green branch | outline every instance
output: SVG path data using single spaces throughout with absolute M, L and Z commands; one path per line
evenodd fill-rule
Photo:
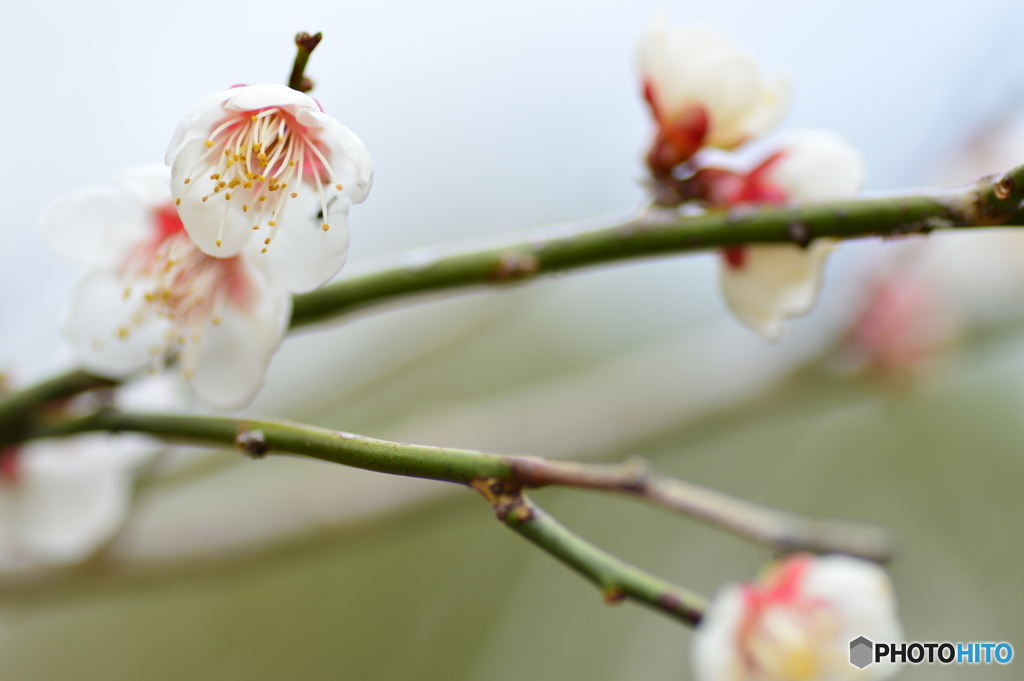
M 692 626 L 698 624 L 707 606 L 706 600 L 700 596 L 644 571 L 591 544 L 565 527 L 530 501 L 525 495 L 519 495 L 516 502 L 499 513 L 499 518 L 509 527 L 590 580 L 601 590 L 606 604 L 616 604 L 628 597 L 672 616 Z
M 348 278 L 294 298 L 291 329 L 341 317 L 358 310 L 432 292 L 501 285 L 553 273 L 645 257 L 664 256 L 746 243 L 807 243 L 816 238 L 849 238 L 926 233 L 937 228 L 963 228 L 1024 223 L 1024 212 L 1018 210 L 1024 198 L 1024 165 L 998 177 L 985 178 L 965 188 L 895 197 L 869 198 L 788 208 L 767 207 L 738 209 L 684 217 L 669 209 L 649 208 L 632 218 L 599 228 L 563 227 L 534 230 L 504 246 L 441 255 L 432 248 L 406 255 L 407 264 Z M 91 381 L 105 381 L 78 371 L 45 382 L 79 388 L 73 392 L 63 391 L 49 399 L 42 383 L 0 403 L 0 430 L 36 407 L 92 388 Z
M 307 294 L 295 296 L 291 324 L 293 329 L 410 296 L 448 290 L 499 285 L 555 273 L 640 258 L 680 254 L 742 244 L 787 243 L 806 245 L 818 238 L 888 237 L 927 232 L 941 228 L 967 228 L 1010 224 L 1023 218 L 1017 212 L 1024 197 L 1024 165 L 1000 177 L 985 179 L 963 188 L 893 197 L 867 198 L 791 207 L 748 207 L 683 216 L 671 209 L 652 207 L 629 219 L 597 228 L 570 226 L 535 230 L 497 247 L 440 255 L 434 248 L 408 254 L 407 264 L 342 280 Z
M 556 461 L 533 457 L 499 455 L 470 450 L 397 443 L 295 423 L 231 418 L 123 413 L 110 408 L 82 418 L 35 426 L 24 433 L 25 438 L 62 436 L 87 431 L 133 431 L 191 443 L 229 445 L 257 458 L 273 452 L 297 454 L 376 472 L 472 485 L 492 501 L 508 494 L 518 495 L 523 489 L 558 486 L 626 494 L 703 521 L 777 551 L 843 552 L 879 561 L 889 560 L 892 550 L 888 535 L 877 527 L 851 523 L 813 519 L 747 502 L 679 479 L 661 475 L 633 463 L 615 466 Z
M 132 431 L 193 443 L 233 445 L 250 456 L 260 458 L 272 452 L 292 453 L 374 471 L 467 484 L 481 492 L 496 508 L 500 519 L 510 527 L 596 583 L 602 590 L 607 603 L 616 603 L 628 596 L 693 625 L 698 622 L 705 605 L 703 598 L 635 567 L 588 543 L 531 504 L 521 493 L 515 470 L 516 457 L 506 457 L 474 451 L 422 446 L 391 442 L 291 423 L 224 418 L 121 413 L 114 410 L 103 410 L 89 416 L 37 427 L 30 433 L 30 437 L 52 437 L 90 431 Z M 495 488 L 502 493 L 495 497 Z
M 92 390 L 117 386 L 117 381 L 96 376 L 80 370 L 73 370 L 45 380 L 0 399 L 0 447 L 4 442 L 17 439 L 26 426 L 31 415 L 41 407 Z

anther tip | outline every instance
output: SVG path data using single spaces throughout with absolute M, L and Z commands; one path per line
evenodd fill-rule
M 322 227 L 323 231 L 328 231 L 330 227 L 329 224 L 325 223 L 324 223 Z
M 217 247 L 220 247 L 222 244 L 221 240 L 220 241 L 219 239 L 215 241 Z

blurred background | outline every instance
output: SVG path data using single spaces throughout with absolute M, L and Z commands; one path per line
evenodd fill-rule
M 200 97 L 235 83 L 284 82 L 290 69 L 295 31 L 324 32 L 309 68 L 318 101 L 365 140 L 377 168 L 370 199 L 352 211 L 349 276 L 405 250 L 629 210 L 644 200 L 642 155 L 652 133 L 633 68 L 636 44 L 659 10 L 676 22 L 708 22 L 793 83 L 795 100 L 782 128 L 821 127 L 838 130 L 866 154 L 870 191 L 962 182 L 1024 160 L 1024 46 L 1016 36 L 1024 6 L 1013 2 L 553 2 L 203 3 L 187 0 L 164 4 L 100 0 L 92 3 L 22 3 L 7 10 L 0 32 L 6 162 L 0 165 L 4 215 L 0 260 L 0 366 L 30 375 L 59 353 L 58 315 L 79 273 L 48 252 L 34 225 L 40 210 L 60 193 L 110 181 L 125 167 L 161 160 L 178 118 Z M 289 339 L 273 362 L 265 390 L 249 411 L 403 441 L 597 461 L 642 454 L 661 470 L 789 511 L 883 523 L 896 533 L 901 551 L 891 568 L 910 640 L 1009 641 L 1024 651 L 1024 501 L 1019 491 L 1024 475 L 1024 239 L 1014 233 L 983 232 L 845 245 L 831 262 L 819 306 L 772 346 L 731 319 L 718 292 L 715 258 L 705 255 L 649 261 L 381 312 Z M 475 494 L 455 486 L 383 476 L 300 459 L 246 460 L 229 452 L 173 452 L 141 481 L 133 511 L 120 535 L 86 566 L 0 581 L 0 677 L 15 679 L 688 679 L 688 630 L 631 603 L 610 609 L 588 583 L 501 526 Z M 549 489 L 535 498 L 568 526 L 632 562 L 708 595 L 727 580 L 750 578 L 769 555 L 737 539 L 629 500 Z M 1014 679 L 1017 662 L 1007 666 L 907 669 L 905 679 Z

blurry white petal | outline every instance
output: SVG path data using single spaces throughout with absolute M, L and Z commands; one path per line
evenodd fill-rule
M 167 204 L 170 199 L 169 191 L 170 169 L 162 164 L 147 164 L 126 169 L 117 176 L 117 184 L 128 192 L 132 200 L 141 205 L 154 210 Z
M 104 376 L 121 377 L 147 366 L 153 359 L 152 348 L 165 345 L 164 335 L 170 326 L 164 319 L 150 318 L 139 324 L 132 316 L 138 309 L 141 293 L 135 290 L 126 298 L 124 285 L 118 275 L 111 271 L 101 270 L 86 275 L 80 282 L 72 298 L 63 326 L 64 336 L 71 345 L 84 368 Z
M 768 84 L 753 58 L 737 49 L 722 36 L 708 27 L 695 25 L 668 29 L 662 19 L 650 29 L 641 44 L 639 62 L 641 77 L 650 87 L 663 117 L 670 120 L 695 103 L 704 108 L 709 117 L 709 128 L 705 142 L 709 146 L 730 149 L 763 132 L 777 123 L 788 104 L 788 88 L 784 82 Z
M 18 451 L 18 476 L 16 480 L 0 482 L 0 564 L 10 567 L 27 564 L 59 564 L 75 562 L 85 559 L 109 539 L 124 521 L 129 505 L 134 471 L 158 450 L 158 444 L 147 438 L 88 434 L 61 440 L 38 440 L 27 444 Z
M 86 267 L 105 267 L 121 261 L 147 235 L 150 210 L 148 206 L 133 201 L 122 187 L 102 186 L 89 188 L 61 197 L 45 208 L 39 219 L 39 224 L 50 246 L 64 258 Z
M 827 130 L 802 130 L 791 133 L 785 137 L 780 149 L 783 153 L 782 158 L 768 172 L 769 180 L 783 189 L 789 201 L 796 203 L 805 203 L 838 200 L 854 197 L 862 190 L 866 176 L 866 168 L 862 153 L 837 133 Z
M 742 265 L 738 267 L 720 261 L 720 283 L 724 297 L 735 315 L 746 325 L 769 340 L 776 340 L 781 334 L 784 320 L 806 314 L 812 309 L 820 288 L 824 264 L 833 247 L 829 240 L 817 240 L 807 248 L 786 244 L 755 245 L 746 247 Z
M 877 641 L 901 641 L 903 634 L 897 615 L 892 583 L 886 572 L 879 565 L 841 555 L 827 555 L 815 560 L 813 569 L 808 571 L 803 581 L 803 592 L 809 598 L 828 602 L 831 608 L 842 614 L 843 635 L 855 638 L 862 635 Z
M 743 616 L 743 602 L 742 585 L 732 584 L 723 588 L 718 592 L 693 635 L 692 650 L 692 663 L 696 681 L 737 681 L 742 678 L 742 662 L 738 658 L 735 648 L 736 631 Z
M 143 377 L 120 386 L 114 395 L 114 403 L 118 408 L 129 411 L 161 412 L 165 413 L 180 410 L 186 402 L 182 383 L 176 374 L 163 372 Z
M 211 406 L 221 409 L 238 409 L 249 403 L 262 386 L 267 366 L 273 353 L 278 349 L 289 322 L 291 311 L 291 297 L 283 289 L 265 288 L 254 296 L 253 306 L 245 310 L 229 305 L 225 310 L 220 324 L 210 324 L 201 337 L 194 373 L 189 382 L 197 397 Z

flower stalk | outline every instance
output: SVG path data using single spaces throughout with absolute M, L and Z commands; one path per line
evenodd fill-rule
M 292 71 L 289 78 L 288 85 L 293 89 L 305 93 L 312 91 L 314 85 L 313 81 L 305 76 L 305 69 L 312 52 L 320 42 L 323 34 L 319 32 L 313 35 L 301 31 L 295 37 L 295 43 L 297 50 Z

